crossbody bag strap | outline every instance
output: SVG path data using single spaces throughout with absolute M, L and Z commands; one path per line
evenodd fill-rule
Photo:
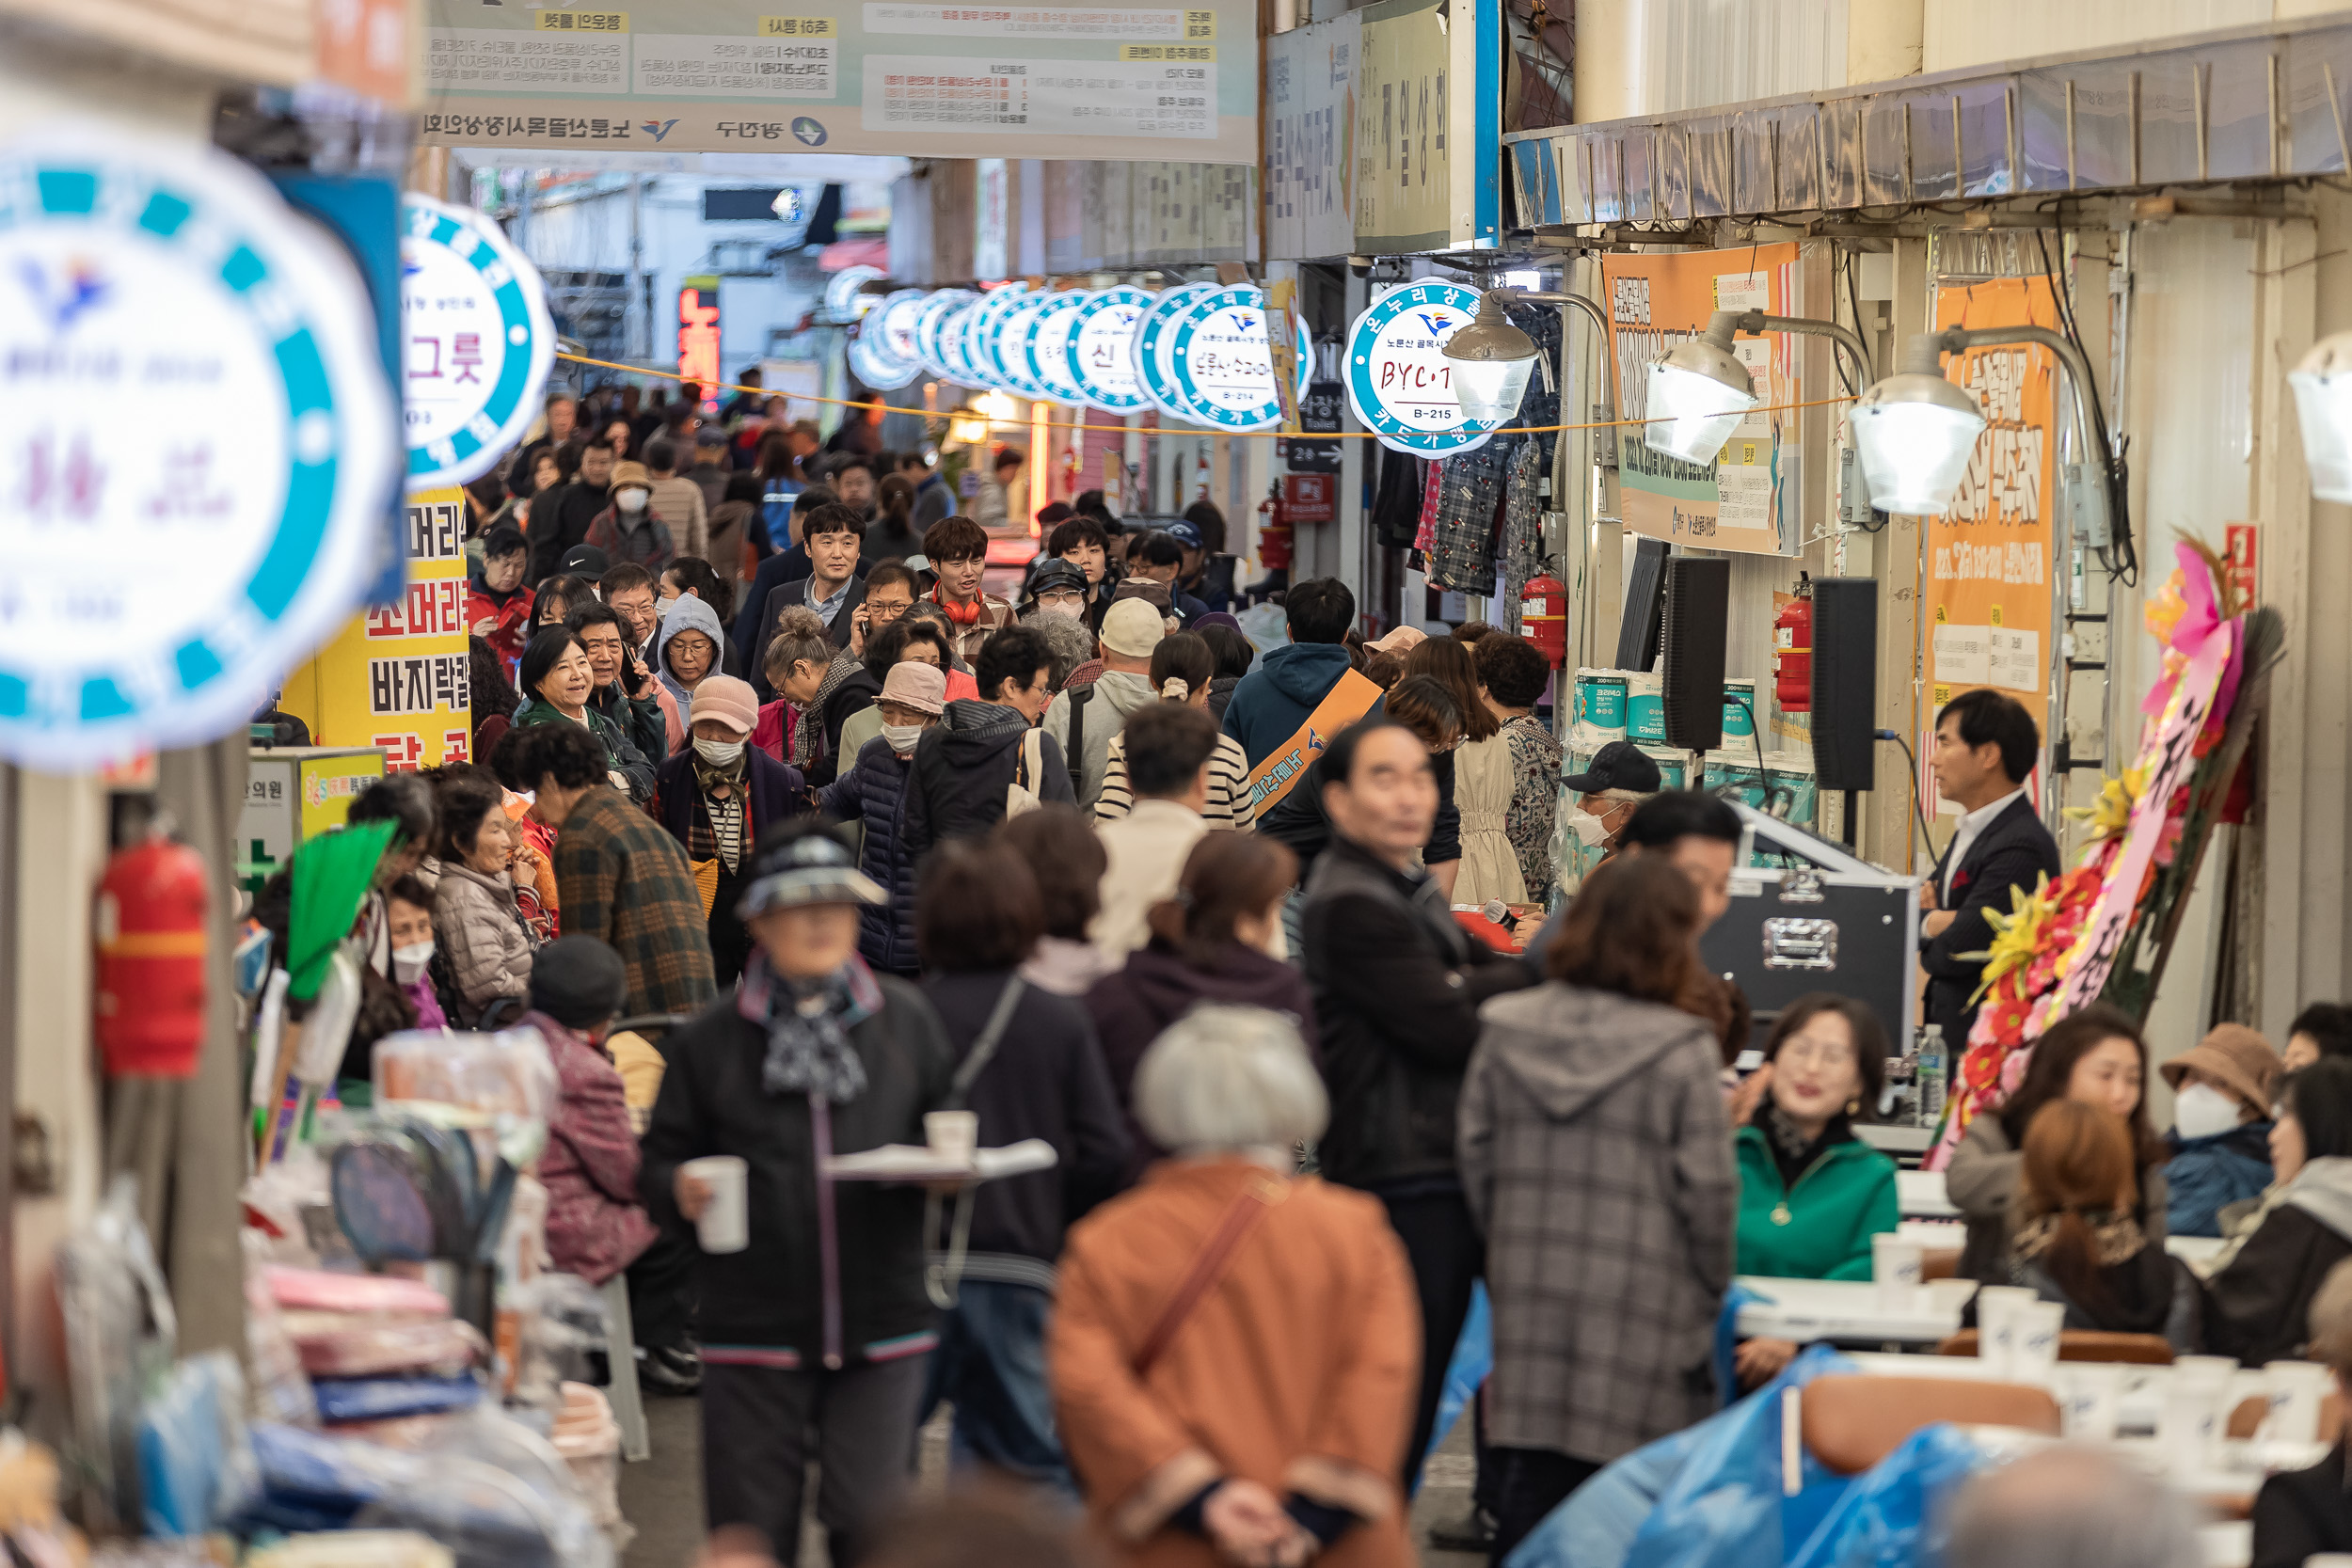
M 1269 1176 L 1258 1176 L 1236 1196 L 1181 1281 L 1129 1365 L 1137 1379 L 1146 1376 L 1199 1305 L 1223 1277 L 1237 1249 L 1271 1208 L 1286 1196 L 1284 1185 Z
M 1009 981 L 968 1054 L 952 1079 L 948 1106 L 955 1109 L 962 1109 L 969 1090 L 995 1053 L 1025 988 L 1025 982 L 1016 974 Z
M 1086 706 L 1095 689 L 1089 685 L 1081 687 L 1070 692 L 1071 700 L 1067 765 L 1074 795 L 1083 798 L 1084 783 L 1084 716 Z

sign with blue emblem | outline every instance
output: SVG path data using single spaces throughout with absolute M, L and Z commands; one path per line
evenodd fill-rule
M 1174 398 L 1192 411 L 1191 418 L 1215 429 L 1261 432 L 1280 426 L 1283 411 L 1268 341 L 1268 318 L 1262 291 L 1254 287 L 1239 286 L 1216 291 L 1195 301 L 1176 321 L 1168 351 Z M 1311 344 L 1302 319 L 1295 327 L 1296 395 L 1303 397 L 1311 359 Z
M 1067 331 L 1066 372 L 1082 388 L 1085 401 L 1103 412 L 1124 415 L 1148 406 L 1136 366 L 1135 342 L 1142 316 L 1153 302 L 1153 294 L 1138 288 L 1123 285 L 1091 293 L 1080 309 L 1076 325 Z
M 1452 386 L 1453 362 L 1440 352 L 1446 341 L 1475 317 L 1480 296 L 1474 289 L 1453 283 L 1426 280 L 1394 289 L 1369 307 L 1354 323 L 1349 337 L 1344 383 L 1355 416 L 1390 449 L 1422 457 L 1441 457 L 1481 447 L 1502 421 L 1470 421 L 1463 413 Z
M 1090 296 L 1087 291 L 1073 290 L 1047 295 L 1034 314 L 1026 316 L 1023 355 L 1028 378 L 1042 388 L 1044 395 L 1062 404 L 1082 407 L 1088 403 L 1087 391 L 1075 373 L 1069 354 L 1082 312 Z
M 1176 286 L 1159 293 L 1144 310 L 1136 329 L 1134 352 L 1137 382 L 1146 399 L 1166 416 L 1185 422 L 1203 422 L 1202 416 L 1184 402 L 1176 384 L 1172 352 L 1176 323 L 1192 306 L 1206 297 L 1224 292 L 1214 282 Z
M 489 470 L 507 451 L 519 443 L 541 413 L 541 400 L 555 353 L 555 337 L 539 274 L 493 222 L 477 213 L 410 194 L 403 197 L 402 283 L 407 487 L 412 492 L 465 483 Z

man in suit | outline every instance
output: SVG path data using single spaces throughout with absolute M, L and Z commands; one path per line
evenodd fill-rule
M 1985 952 L 1994 935 L 1985 911 L 2010 911 L 2012 888 L 2032 892 L 2042 873 L 2056 879 L 2062 867 L 2057 843 L 2038 816 L 2023 784 L 2035 767 L 2040 736 L 2035 722 L 2022 704 L 1990 688 L 1963 692 L 1940 709 L 1933 742 L 1931 767 L 1941 796 L 1963 808 L 1958 828 L 1931 879 L 1921 887 L 1921 962 L 1927 976 L 1925 1020 L 1942 1026 L 1948 1060 L 1957 1060 L 1977 1013 L 1969 999 L 1981 979 L 1982 959 L 1959 957 Z
M 865 583 L 857 573 L 866 524 L 855 508 L 837 501 L 818 506 L 807 515 L 803 526 L 803 540 L 812 566 L 812 576 L 771 588 L 762 609 L 755 646 L 750 650 L 754 685 L 764 703 L 776 696 L 765 679 L 766 649 L 785 609 L 805 605 L 826 624 L 829 640 L 836 649 L 850 646 L 856 608 L 863 602 Z

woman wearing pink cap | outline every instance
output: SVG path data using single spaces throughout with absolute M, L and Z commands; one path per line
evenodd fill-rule
M 914 927 L 915 870 L 904 832 L 907 786 L 914 748 L 923 732 L 936 722 L 946 700 L 945 673 L 937 666 L 904 658 L 888 669 L 877 705 L 882 721 L 881 736 L 866 742 L 819 794 L 818 809 L 836 819 L 865 823 L 861 871 L 888 893 L 888 904 L 864 908 L 860 949 L 866 962 L 877 970 L 913 977 L 920 972 Z
M 658 772 L 653 812 L 685 850 L 702 896 L 716 981 L 723 990 L 735 982 L 751 952 L 751 938 L 735 912 L 756 838 L 765 828 L 805 810 L 806 791 L 801 773 L 748 743 L 758 715 L 757 697 L 746 680 L 715 674 L 703 677 L 693 689 L 689 712 L 690 744 L 666 760 Z

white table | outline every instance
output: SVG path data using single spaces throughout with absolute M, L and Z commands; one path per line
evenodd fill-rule
M 1944 1173 L 1899 1169 L 1897 1179 L 1899 1212 L 1905 1217 L 1951 1219 L 1959 1216 L 1959 1212 L 1947 1196 Z
M 1778 1338 L 1804 1343 L 1818 1340 L 1883 1344 L 1933 1345 L 1958 1330 L 1961 1302 L 1943 1308 L 1923 1290 L 1909 1307 L 1891 1307 L 1882 1300 L 1875 1283 L 1739 1275 L 1737 1282 L 1769 1300 L 1742 1307 L 1735 1329 L 1741 1338 Z
M 2118 1428 L 2124 1433 L 2153 1433 L 2158 1424 L 2166 1385 L 2174 1373 L 2170 1366 L 2122 1363 L 2122 1377 L 2118 1395 Z M 1989 1380 L 1986 1364 L 1979 1357 L 1848 1352 L 1849 1356 L 1866 1375 L 1966 1380 Z M 2241 1368 L 2233 1377 L 2228 1406 L 2233 1409 L 2246 1399 L 2265 1396 L 2267 1385 L 2260 1370 Z

